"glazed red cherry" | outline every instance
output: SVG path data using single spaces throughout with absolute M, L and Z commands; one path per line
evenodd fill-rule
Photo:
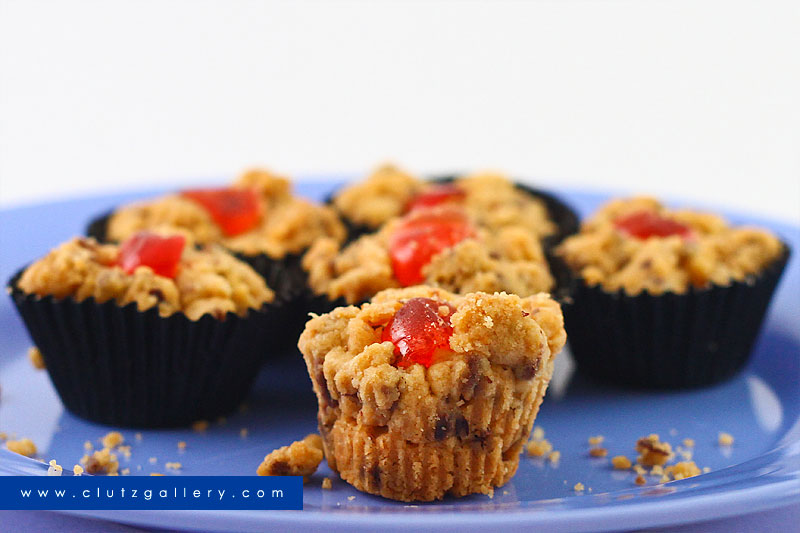
M 406 368 L 414 364 L 421 364 L 428 368 L 434 361 L 437 351 L 449 349 L 449 341 L 454 329 L 450 322 L 450 316 L 456 309 L 449 304 L 427 298 L 412 298 L 403 305 L 385 327 L 382 334 L 382 342 L 389 341 L 394 343 L 396 358 L 395 365 L 401 368 Z M 443 306 L 447 309 L 444 315 L 439 311 Z
M 166 237 L 147 232 L 139 232 L 122 243 L 120 247 L 117 263 L 126 273 L 132 274 L 138 266 L 148 266 L 159 276 L 174 278 L 177 272 L 177 268 L 185 245 L 185 238 L 179 235 Z
M 465 214 L 457 210 L 448 209 L 425 211 L 407 216 L 390 238 L 390 255 L 395 276 L 402 286 L 416 285 L 424 281 L 422 270 L 435 255 L 467 238 L 475 236 L 475 231 Z
M 677 221 L 663 217 L 652 211 L 645 210 L 632 213 L 616 219 L 615 226 L 620 230 L 638 239 L 646 239 L 653 236 L 660 237 L 666 237 L 674 235 L 678 235 L 684 238 L 691 237 L 692 231 L 690 227 Z
M 263 209 L 257 191 L 246 188 L 215 188 L 211 189 L 196 189 L 183 191 L 182 195 L 198 203 L 205 208 L 226 236 L 234 236 L 245 232 L 255 227 L 260 221 Z
M 449 202 L 456 202 L 462 200 L 466 195 L 465 191 L 453 184 L 446 183 L 433 185 L 417 195 L 410 201 L 407 207 L 407 211 L 411 212 L 417 210 L 437 206 Z

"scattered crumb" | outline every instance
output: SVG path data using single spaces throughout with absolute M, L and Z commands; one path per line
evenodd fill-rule
M 306 481 L 316 470 L 323 458 L 322 438 L 316 434 L 310 434 L 302 440 L 274 450 L 267 455 L 257 469 L 257 474 L 261 476 L 277 476 L 296 475 L 303 476 Z
M 134 436 L 135 440 L 140 441 L 141 441 L 143 437 L 142 438 L 142 433 L 137 432 Z
M 720 432 L 718 436 L 718 444 L 721 446 L 732 446 L 734 442 L 733 436 L 728 433 L 724 432 Z
M 126 476 L 130 474 L 130 470 L 129 468 L 125 468 L 121 471 L 121 475 Z
M 126 460 L 131 458 L 131 446 L 123 445 L 124 446 L 119 446 L 116 450 L 121 453 L 125 456 Z
M 113 449 L 118 446 L 124 442 L 124 437 L 120 432 L 116 431 L 112 431 L 107 434 L 101 438 L 101 442 L 104 448 Z
M 182 469 L 182 464 L 179 462 L 169 462 L 165 463 L 165 468 L 169 469 L 178 470 Z
M 161 473 L 157 473 L 153 472 L 155 473 L 150 473 L 150 476 L 165 476 L 165 475 Z
M 579 482 L 575 484 L 573 488 L 574 491 L 579 492 L 584 491 L 585 488 L 583 484 Z
M 239 433 L 241 438 L 247 438 L 249 431 L 247 428 L 241 428 Z
M 150 464 L 155 464 L 157 462 L 157 458 L 155 457 L 150 457 L 148 460 Z
M 702 472 L 705 473 L 709 473 L 711 470 L 711 468 L 707 466 L 705 467 L 703 467 Z
M 10 440 L 6 441 L 6 448 L 10 451 L 24 456 L 31 457 L 35 456 L 37 452 L 37 449 L 34 443 L 28 438 L 24 438 L 19 440 Z
M 329 490 L 333 489 L 332 488 L 332 481 L 330 478 L 326 477 L 322 479 L 322 489 Z
M 552 463 L 558 463 L 560 459 L 561 455 L 561 451 L 553 451 L 548 455 L 548 460 Z
M 644 475 L 638 474 L 634 481 L 636 485 L 645 485 L 646 483 L 646 479 L 642 476 Z
M 594 448 L 590 448 L 589 455 L 592 457 L 606 457 L 608 454 L 608 450 L 604 448 L 598 447 Z
M 661 483 L 665 483 L 670 481 L 670 479 L 668 475 L 664 474 L 660 479 L 659 482 Z
M 701 470 L 696 465 L 693 461 L 677 462 L 675 465 L 669 466 L 665 469 L 665 474 L 670 475 L 676 480 L 683 479 L 696 476 L 701 474 Z
M 636 461 L 646 466 L 663 465 L 673 456 L 670 444 L 666 442 L 661 442 L 658 434 L 652 434 L 647 437 L 639 438 L 636 444 L 636 451 L 641 454 Z
M 181 450 L 185 450 L 187 446 L 187 443 L 184 441 L 179 441 L 177 444 L 178 449 Z
M 544 456 L 548 454 L 553 450 L 553 446 L 549 441 L 545 440 L 538 440 L 534 441 L 528 442 L 526 446 L 527 452 L 530 456 L 540 457 Z
M 47 474 L 49 476 L 61 476 L 63 472 L 62 466 L 58 465 L 56 460 L 54 459 L 49 461 L 49 466 Z
M 96 451 L 90 456 L 85 454 L 80 463 L 84 466 L 86 473 L 94 475 L 104 473 L 108 475 L 114 475 L 118 473 L 119 464 L 115 455 L 107 448 L 103 448 L 102 450 Z
M 352 501 L 357 497 L 353 496 L 349 496 L 347 497 L 348 501 Z
M 7 438 L 7 433 L 3 432 L 0 432 L 0 441 L 5 441 Z
M 635 472 L 639 475 L 643 475 L 647 473 L 646 469 L 640 465 L 639 464 L 635 464 L 633 468 Z
M 43 357 L 40 351 L 37 347 L 34 346 L 28 349 L 28 357 L 33 367 L 39 370 L 45 369 L 46 367 Z
M 692 448 L 695 446 L 695 442 L 693 439 L 689 438 L 685 438 L 682 442 L 684 446 L 689 447 L 687 448 Z
M 664 474 L 664 470 L 662 466 L 660 465 L 654 465 L 650 472 L 651 475 L 663 476 Z
M 613 457 L 611 461 L 614 469 L 621 470 L 625 470 L 630 469 L 632 464 L 630 460 L 626 457 L 621 455 Z
M 84 470 L 82 466 L 78 464 L 75 464 L 73 468 L 73 472 L 75 476 L 79 476 L 84 473 Z
M 693 455 L 692 451 L 688 450 L 683 450 L 679 453 L 683 459 L 688 461 L 692 459 Z
M 205 432 L 208 428 L 210 423 L 206 420 L 198 420 L 191 425 L 191 428 L 196 432 Z
M 541 440 L 544 438 L 545 434 L 544 430 L 541 427 L 537 426 L 533 428 L 532 437 L 535 440 Z
M 590 436 L 588 439 L 589 444 L 592 446 L 596 446 L 603 443 L 604 439 L 604 436 L 600 435 L 596 435 L 598 436 Z
M 86 451 L 90 451 L 93 450 L 94 447 L 92 443 L 93 442 L 86 440 L 83 446 Z

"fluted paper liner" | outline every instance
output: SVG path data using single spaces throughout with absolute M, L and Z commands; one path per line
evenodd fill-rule
M 140 312 L 134 302 L 121 307 L 114 300 L 98 304 L 93 297 L 79 302 L 71 297 L 60 299 L 27 294 L 16 286 L 21 270 L 8 282 L 10 295 L 34 342 L 41 352 L 51 379 L 65 407 L 77 416 L 103 424 L 128 427 L 174 427 L 187 425 L 201 419 L 211 419 L 229 413 L 244 401 L 263 362 L 272 349 L 271 338 L 282 334 L 280 305 L 267 304 L 259 310 L 250 309 L 245 317 L 228 312 L 222 321 L 207 314 L 192 322 L 181 312 L 165 317 L 160 316 L 156 308 Z
M 653 295 L 646 291 L 634 296 L 627 295 L 623 290 L 608 292 L 599 285 L 589 286 L 579 276 L 572 274 L 562 261 L 557 269 L 571 280 L 567 298 L 562 303 L 569 344 L 579 371 L 598 380 L 631 387 L 649 389 L 684 388 L 708 385 L 726 380 L 736 374 L 748 361 L 771 299 L 790 254 L 786 245 L 782 255 L 757 275 L 725 286 L 713 285 L 707 288 L 690 287 L 687 292 Z

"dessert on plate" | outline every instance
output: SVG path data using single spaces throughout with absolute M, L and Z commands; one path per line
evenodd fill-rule
M 654 198 L 636 197 L 610 201 L 583 223 L 579 233 L 564 240 L 556 251 L 572 280 L 569 303 L 564 310 L 573 355 L 584 372 L 602 379 L 642 387 L 673 387 L 709 384 L 732 376 L 746 361 L 789 253 L 786 245 L 768 231 L 751 227 L 732 226 L 719 215 L 682 209 L 670 209 Z
M 230 411 L 241 403 L 269 349 L 268 337 L 280 329 L 280 311 L 274 293 L 251 267 L 216 245 L 195 248 L 185 236 L 166 233 L 137 232 L 119 245 L 98 243 L 94 238 L 73 238 L 19 272 L 9 283 L 9 290 L 65 406 L 79 416 L 103 423 L 127 426 L 176 426 Z
M 490 494 L 514 475 L 553 370 L 553 361 L 566 339 L 560 306 L 545 293 L 522 297 L 501 293 L 472 293 L 460 296 L 439 288 L 420 286 L 381 291 L 364 305 L 341 307 L 309 321 L 299 341 L 319 403 L 318 422 L 326 459 L 333 470 L 359 490 L 401 501 L 428 501 L 477 493 Z

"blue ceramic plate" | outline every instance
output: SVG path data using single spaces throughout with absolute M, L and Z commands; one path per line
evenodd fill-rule
M 508 485 L 497 490 L 493 498 L 479 496 L 411 506 L 360 493 L 335 477 L 324 464 L 304 490 L 304 511 L 154 512 L 88 512 L 76 513 L 146 526 L 252 531 L 276 528 L 312 531 L 359 531 L 394 530 L 457 531 L 466 528 L 576 530 L 629 529 L 721 518 L 800 501 L 800 323 L 797 304 L 800 293 L 800 229 L 731 215 L 733 222 L 757 222 L 778 232 L 796 250 L 773 303 L 750 365 L 735 379 L 714 387 L 686 392 L 630 392 L 594 385 L 573 374 L 569 357 L 563 354 L 537 421 L 562 457 L 557 465 L 523 455 L 518 473 Z M 216 422 L 203 434 L 188 430 L 142 431 L 138 440 L 134 431 L 122 431 L 133 453 L 120 464 L 133 475 L 157 472 L 173 475 L 252 475 L 265 453 L 315 430 L 315 401 L 300 358 L 265 368 L 249 401 L 249 409 Z M 97 441 L 109 428 L 82 421 L 64 411 L 45 372 L 34 370 L 25 356 L 30 341 L 8 298 L 0 300 L 0 388 L 0 430 L 33 439 L 45 461 L 53 458 L 69 468 L 84 454 L 84 441 Z M 90 217 L 144 194 L 93 198 L 0 211 L 0 279 L 7 280 L 15 270 L 83 229 Z M 613 471 L 609 458 L 589 458 L 587 437 L 602 434 L 610 457 L 621 453 L 633 459 L 636 438 L 655 432 L 676 447 L 685 438 L 694 439 L 693 459 L 711 472 L 693 478 L 659 485 L 653 476 L 643 488 L 634 485 L 634 473 Z M 47 466 L 1 450 L 0 474 L 43 475 Z M 586 214 L 608 198 L 598 195 L 563 193 L 564 199 Z M 320 199 L 331 187 L 309 183 L 298 186 L 300 193 Z M 728 449 L 717 445 L 721 430 L 733 434 L 736 443 Z M 320 488 L 324 476 L 335 478 L 332 491 Z M 165 470 L 165 462 L 182 462 L 180 472 Z M 580 494 L 572 489 L 579 481 L 588 489 Z M 184 452 L 177 449 L 179 440 L 188 443 Z

